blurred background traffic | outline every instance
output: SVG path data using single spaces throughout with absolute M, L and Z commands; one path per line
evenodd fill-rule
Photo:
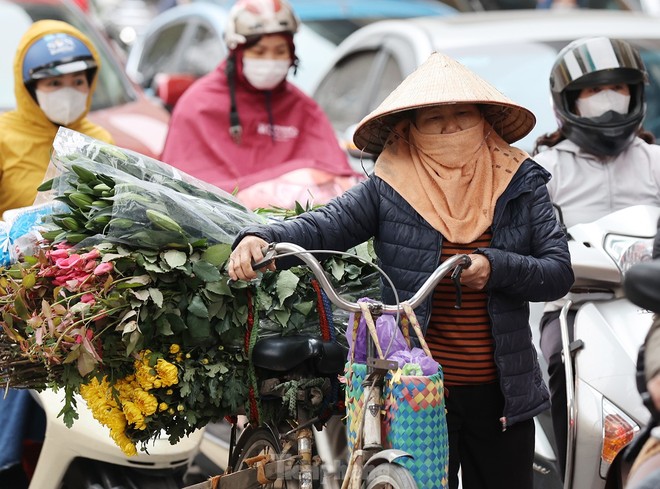
M 601 35 L 625 38 L 640 48 L 651 77 L 646 127 L 660 137 L 660 24 L 660 2 L 645 0 L 292 0 L 292 4 L 303 24 L 296 35 L 296 53 L 300 60 L 298 69 L 288 78 L 319 103 L 328 115 L 344 147 L 350 151 L 351 128 L 434 50 L 443 51 L 461 61 L 513 98 L 527 105 L 538 117 L 535 131 L 521 143 L 529 151 L 536 136 L 553 129 L 554 119 L 547 90 L 547 77 L 557 51 L 575 37 Z M 227 54 L 222 37 L 228 11 L 234 0 L 0 0 L 0 112 L 15 107 L 12 85 L 12 58 L 20 37 L 34 20 L 49 19 L 65 20 L 87 34 L 99 48 L 103 63 L 90 119 L 109 129 L 118 145 L 152 156 L 159 156 L 166 136 L 170 110 L 192 82 L 215 68 Z

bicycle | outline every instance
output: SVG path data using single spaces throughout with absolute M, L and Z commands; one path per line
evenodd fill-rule
M 184 489 L 251 488 L 263 487 L 309 489 L 321 487 L 323 462 L 315 452 L 313 426 L 321 427 L 329 419 L 318 414 L 320 404 L 330 393 L 331 382 L 344 372 L 347 350 L 339 343 L 306 336 L 263 338 L 255 343 L 251 358 L 256 370 L 262 398 L 291 402 L 291 395 L 284 392 L 286 382 L 295 384 L 295 402 L 290 416 L 277 426 L 265 424 L 245 428 L 236 442 L 236 428 L 232 429 L 228 471 L 203 483 L 190 486 Z M 386 373 L 399 369 L 398 362 L 376 358 L 376 342 L 367 334 L 367 376 L 358 441 L 344 472 L 339 474 L 343 489 L 385 489 L 416 489 L 418 485 L 409 470 L 396 461 L 411 455 L 395 448 L 383 448 L 381 437 L 382 390 Z M 390 314 L 398 316 L 418 306 L 435 288 L 439 281 L 452 271 L 452 279 L 458 284 L 462 270 L 471 264 L 468 255 L 456 255 L 440 265 L 410 300 L 394 305 L 350 302 L 339 296 L 312 252 L 291 243 L 272 243 L 264 251 L 264 260 L 252 266 L 256 269 L 262 268 L 277 258 L 294 255 L 304 262 L 311 270 L 330 302 L 347 312 L 362 313 L 366 306 L 373 315 Z M 457 290 L 457 307 L 460 307 L 460 286 Z

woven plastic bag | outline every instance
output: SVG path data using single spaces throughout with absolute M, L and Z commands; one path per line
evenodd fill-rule
M 382 438 L 384 448 L 395 448 L 409 453 L 413 458 L 404 457 L 397 459 L 398 463 L 408 468 L 420 488 L 429 489 L 446 489 L 448 485 L 448 434 L 444 396 L 443 374 L 439 366 L 438 372 L 431 375 L 413 376 L 401 376 L 401 370 L 386 375 L 383 391 L 384 407 L 384 415 L 382 419 Z M 364 402 L 363 397 L 364 390 L 363 383 L 367 375 L 367 368 L 365 364 L 357 362 L 350 356 L 346 368 L 346 399 L 348 448 L 352 451 L 358 439 Z M 431 355 L 413 311 L 404 305 L 406 314 L 402 319 L 402 328 L 409 341 L 408 325 L 412 325 L 423 349 L 430 358 Z M 367 310 L 363 309 L 363 315 L 355 314 L 353 327 L 355 332 L 362 317 L 373 326 L 369 331 L 375 331 L 375 325 Z M 376 335 L 371 333 L 376 343 L 376 348 L 382 358 L 382 352 Z

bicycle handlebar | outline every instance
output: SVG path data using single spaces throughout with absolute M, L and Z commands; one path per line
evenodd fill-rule
M 263 267 L 282 255 L 294 255 L 303 261 L 311 270 L 319 282 L 319 284 L 327 294 L 329 300 L 338 307 L 349 312 L 360 312 L 361 308 L 358 303 L 348 301 L 339 296 L 337 292 L 326 276 L 325 272 L 318 260 L 313 256 L 312 252 L 292 243 L 281 242 L 283 243 L 271 243 L 263 249 L 264 259 L 252 265 L 255 270 Z M 440 280 L 446 276 L 448 272 L 455 270 L 452 279 L 458 280 L 463 269 L 468 268 L 471 263 L 470 257 L 466 254 L 454 256 L 444 261 L 431 275 L 414 295 L 406 302 L 414 309 L 433 291 Z M 403 313 L 403 307 L 399 305 L 390 305 L 378 303 L 373 305 L 382 312 L 391 314 Z

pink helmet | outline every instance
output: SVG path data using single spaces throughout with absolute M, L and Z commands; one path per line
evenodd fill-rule
M 229 50 L 234 49 L 241 44 L 245 44 L 248 37 L 279 33 L 289 33 L 293 34 L 298 30 L 299 20 L 289 3 L 285 0 L 238 0 L 230 11 L 224 37 Z

